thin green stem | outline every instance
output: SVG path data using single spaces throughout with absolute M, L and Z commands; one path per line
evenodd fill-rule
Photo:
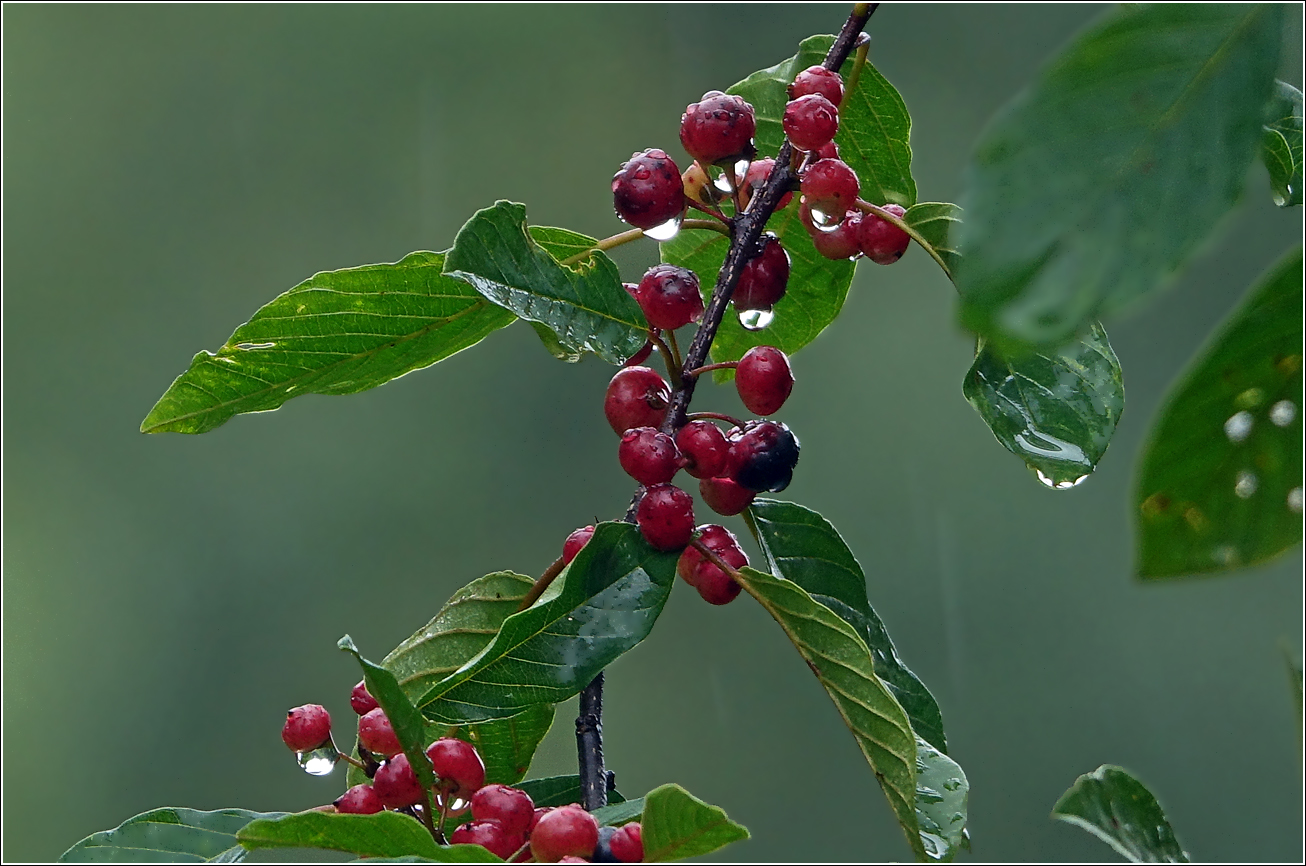
M 422 804 L 421 818 L 422 822 L 426 827 L 437 844 L 444 844 L 442 832 L 436 830 L 432 817 L 432 795 L 428 788 L 423 791 L 424 799 Z
M 367 768 L 363 762 L 337 749 L 338 758 L 365 772 Z
M 721 420 L 741 428 L 745 425 L 744 421 L 729 415 L 721 413 L 703 411 L 686 414 L 686 421 L 699 420 Z
M 681 354 L 675 334 L 673 330 L 665 330 L 665 335 L 677 368 L 683 376 L 683 363 Z
M 696 377 L 702 373 L 722 369 L 736 369 L 739 363 L 731 360 L 730 362 L 722 362 L 705 365 L 682 373 L 686 377 Z
M 654 330 L 649 330 L 650 340 L 655 345 L 662 356 L 674 389 L 679 389 L 682 383 L 681 366 L 678 352 L 674 353 L 660 335 L 664 333 L 671 334 L 669 331 L 665 332 Z
M 525 611 L 539 598 L 561 571 L 565 568 L 566 564 L 562 556 L 552 563 L 532 586 L 519 605 L 517 612 Z
M 643 229 L 634 228 L 611 236 L 599 241 L 592 247 L 560 261 L 560 264 L 568 266 L 579 262 L 587 258 L 596 251 L 606 251 L 644 237 L 645 233 Z M 711 230 L 729 236 L 729 228 L 724 224 L 710 220 L 687 219 L 682 222 L 681 228 Z
M 881 207 L 864 202 L 858 202 L 858 208 L 864 213 L 873 214 L 897 227 L 906 233 L 932 257 L 951 281 L 952 275 L 949 267 L 930 243 L 911 226 L 899 217 Z
M 864 33 L 860 35 L 866 38 L 858 42 L 855 52 L 853 66 L 845 83 L 845 94 L 853 92 L 857 85 L 868 55 L 870 40 L 869 35 Z

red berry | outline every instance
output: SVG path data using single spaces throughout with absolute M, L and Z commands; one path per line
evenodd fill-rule
M 810 209 L 824 215 L 823 222 L 831 226 L 855 205 L 860 189 L 856 173 L 840 159 L 822 159 L 809 166 L 804 172 L 801 184 L 802 193 Z
M 813 222 L 808 205 L 804 201 L 799 208 L 800 219 L 807 230 L 817 252 L 825 258 L 833 260 L 844 260 L 852 258 L 860 254 L 861 250 L 858 240 L 858 230 L 862 217 L 860 211 L 851 211 L 845 214 L 841 222 L 829 229 L 818 228 Z
M 647 488 L 636 509 L 636 522 L 645 540 L 656 549 L 669 552 L 682 550 L 689 542 L 694 529 L 693 500 L 689 494 L 671 484 L 657 484 Z
M 530 825 L 528 829 L 528 834 L 533 831 L 535 827 L 538 823 L 542 816 L 554 810 L 555 807 L 541 807 L 534 810 Z
M 809 151 L 819 148 L 833 140 L 838 127 L 838 111 L 835 105 L 824 96 L 814 93 L 797 98 L 788 103 L 785 109 L 782 121 L 784 131 L 795 148 L 804 151 Z
M 873 261 L 883 265 L 892 264 L 902 257 L 910 243 L 911 237 L 904 231 L 874 214 L 868 213 L 863 215 L 858 232 L 858 241 L 862 252 Z M 906 212 L 903 207 L 893 204 L 886 204 L 881 208 L 902 219 Z
M 372 782 L 375 793 L 387 808 L 396 809 L 423 803 L 425 793 L 406 757 L 402 752 L 390 758 L 377 770 Z
M 671 399 L 670 387 L 655 370 L 644 366 L 624 367 L 616 373 L 608 385 L 604 403 L 604 412 L 611 426 L 618 435 L 623 434 L 626 430 L 637 427 L 660 427 L 665 418 Z
M 698 277 L 690 270 L 668 264 L 659 264 L 648 270 L 637 287 L 635 296 L 648 322 L 653 328 L 674 330 L 699 319 L 704 310 Z
M 594 525 L 588 525 L 572 532 L 564 542 L 563 555 L 564 564 L 570 564 L 583 547 L 588 543 L 595 530 Z
M 782 407 L 793 388 L 794 378 L 787 356 L 779 349 L 769 346 L 757 346 L 749 350 L 739 362 L 735 372 L 735 382 L 740 398 L 749 411 L 762 416 L 773 414 Z
M 751 143 L 756 127 L 754 108 L 740 97 L 726 94 L 719 91 L 708 91 L 700 101 L 687 107 L 681 121 L 680 135 L 685 151 L 704 164 L 749 157 L 755 152 Z
M 485 784 L 485 766 L 477 751 L 470 743 L 455 738 L 445 737 L 437 740 L 427 748 L 426 753 L 440 782 L 438 786 L 442 792 L 459 799 L 468 800 Z
M 839 149 L 837 143 L 832 141 L 811 152 L 813 160 L 828 159 L 839 159 Z
M 774 165 L 774 158 L 757 159 L 750 163 L 740 190 L 742 203 L 746 209 L 754 194 L 764 185 Z M 785 193 L 781 198 L 775 209 L 777 211 L 782 209 L 792 200 L 792 193 Z
M 598 822 L 587 812 L 578 806 L 571 805 L 558 808 L 542 816 L 530 836 L 531 851 L 537 860 L 543 862 L 557 862 L 567 856 L 587 858 L 593 856 L 598 838 Z
M 812 66 L 799 73 L 788 89 L 788 95 L 791 100 L 815 93 L 823 96 L 836 107 L 840 105 L 844 94 L 843 77 L 838 73 L 820 66 Z
M 672 159 L 662 150 L 650 149 L 640 153 L 634 153 L 613 178 L 612 188 L 616 213 L 624 221 L 633 226 L 643 229 L 653 228 L 680 216 L 685 207 L 683 188 L 679 170 Z
M 382 709 L 378 707 L 360 717 L 358 727 L 359 742 L 370 752 L 388 757 L 400 753 L 402 747 L 390 721 Z
M 760 241 L 760 252 L 747 262 L 742 269 L 732 300 L 736 310 L 768 310 L 785 295 L 790 269 L 789 257 L 778 238 L 768 233 Z
M 777 492 L 786 488 L 792 479 L 793 470 L 799 457 L 799 442 L 786 425 L 770 421 L 750 421 L 741 431 L 736 428 L 731 434 L 730 475 L 739 485 L 756 492 L 770 491 Z
M 557 862 L 564 864 L 583 864 L 591 862 L 591 861 L 584 858 L 571 855 L 566 855 L 559 859 Z
M 529 831 L 534 817 L 534 805 L 530 796 L 524 791 L 500 784 L 482 786 L 471 798 L 471 813 L 475 820 L 493 820 L 499 822 L 505 830 L 511 834 L 524 834 Z
M 620 464 L 629 475 L 641 484 L 646 486 L 669 483 L 680 467 L 680 454 L 672 437 L 652 427 L 641 427 L 628 430 L 623 434 L 618 453 Z
M 379 706 L 378 702 L 371 696 L 366 687 L 365 681 L 360 681 L 353 689 L 351 694 L 350 701 L 351 707 L 357 714 L 361 716 L 374 709 Z
M 384 804 L 371 786 L 367 784 L 360 784 L 350 788 L 333 803 L 338 812 L 348 814 L 373 814 L 383 810 Z
M 638 822 L 632 822 L 619 828 L 610 841 L 610 846 L 613 856 L 619 861 L 629 863 L 643 862 L 644 852 L 642 840 L 642 825 Z
M 497 820 L 478 820 L 458 826 L 450 836 L 450 844 L 472 844 L 479 845 L 502 859 L 507 860 L 526 843 L 525 833 L 519 832 L 515 833 L 506 828 Z
M 729 451 L 729 443 L 718 426 L 708 420 L 695 420 L 687 423 L 676 435 L 676 444 L 682 455 L 688 462 L 684 469 L 695 478 L 710 478 L 721 474 L 725 469 Z
M 708 506 L 717 513 L 726 516 L 737 515 L 750 505 L 756 495 L 754 491 L 747 489 L 728 477 L 703 478 L 700 482 L 700 494 Z
M 288 711 L 281 738 L 291 750 L 298 752 L 311 751 L 326 743 L 330 738 L 331 723 L 329 713 L 322 705 L 309 704 L 294 708 Z
M 691 545 L 682 554 L 677 565 L 678 573 L 709 603 L 720 605 L 733 601 L 740 594 L 741 588 L 730 575 L 702 554 L 696 547 Z M 734 569 L 738 569 L 748 565 L 748 559 L 732 533 L 720 525 L 710 524 L 699 528 L 699 541 Z

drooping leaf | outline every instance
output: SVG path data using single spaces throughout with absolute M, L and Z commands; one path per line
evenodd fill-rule
M 930 691 L 901 660 L 887 631 L 869 602 L 865 576 L 855 557 L 835 528 L 821 515 L 800 505 L 763 498 L 755 500 L 745 513 L 747 523 L 767 559 L 772 573 L 795 583 L 814 599 L 844 619 L 867 645 L 872 654 L 876 674 L 888 687 L 906 712 L 915 733 L 946 754 L 947 744 L 939 707 Z
M 921 841 L 927 859 L 949 863 L 964 848 L 969 850 L 969 837 L 967 832 L 969 783 L 960 765 L 917 735 L 917 770 L 915 807 Z
M 338 648 L 354 656 L 362 668 L 367 690 L 383 710 L 410 764 L 423 788 L 430 789 L 437 783 L 430 760 L 425 756 L 426 738 L 426 721 L 405 694 L 394 674 L 385 668 L 363 657 L 348 634 L 338 641 Z
M 445 273 L 472 285 L 482 295 L 523 319 L 545 325 L 553 331 L 561 348 L 569 353 L 592 352 L 612 364 L 620 364 L 642 347 L 647 338 L 647 324 L 636 301 L 624 290 L 617 267 L 602 251 L 594 251 L 586 258 L 570 266 L 562 265 L 540 242 L 540 237 L 554 249 L 591 249 L 597 241 L 565 230 L 548 228 L 535 233 L 527 231 L 525 206 L 501 200 L 492 207 L 478 211 L 459 231 L 452 249 L 446 254 Z
M 536 807 L 551 807 L 582 802 L 580 779 L 578 775 L 572 774 L 523 781 L 514 786 L 529 793 Z M 607 795 L 610 804 L 626 803 L 625 799 L 617 790 L 608 790 Z
M 156 404 L 141 425 L 142 432 L 206 433 L 238 414 L 273 410 L 301 393 L 348 394 L 367 390 L 466 349 L 516 318 L 489 302 L 464 282 L 443 275 L 445 253 L 415 252 L 392 264 L 380 264 L 319 273 L 264 306 L 215 353 L 200 352 Z
M 1275 97 L 1271 100 L 1264 128 L 1262 143 L 1262 158 L 1269 172 L 1275 203 L 1283 208 L 1303 204 L 1303 95 L 1301 91 L 1283 81 L 1277 81 Z
M 1017 97 L 983 135 L 971 163 L 960 247 L 966 257 L 956 273 L 963 324 L 993 341 L 1048 346 L 1064 344 L 1096 318 L 1111 314 L 1164 283 L 1197 248 L 1241 193 L 1249 164 L 1260 147 L 1264 106 L 1271 95 L 1279 56 L 1283 5 L 1139 4 L 1117 7 L 1055 59 L 1027 91 Z
M 1100 323 L 1094 322 L 1086 333 L 1056 351 L 1013 352 L 1009 357 L 982 339 L 974 362 L 963 383 L 963 394 L 984 420 L 1000 443 L 1025 462 L 1043 484 L 1056 490 L 1073 487 L 1092 473 L 1105 453 L 1123 411 L 1125 399 L 1122 368 Z
M 925 202 L 916 204 L 907 209 L 902 219 L 921 235 L 938 257 L 946 275 L 951 279 L 961 257 L 957 247 L 957 236 L 961 222 L 961 208 L 951 203 Z
M 678 785 L 666 784 L 648 793 L 645 798 L 641 828 L 645 862 L 664 862 L 706 855 L 736 841 L 746 840 L 751 836 L 746 828 L 730 820 L 723 810 L 699 800 Z
M 877 675 L 869 648 L 853 627 L 794 582 L 746 567 L 740 572 L 739 583 L 777 621 L 829 695 L 876 776 L 915 855 L 923 860 L 927 854 L 916 815 L 917 745 L 908 717 L 886 684 Z
M 475 845 L 438 846 L 426 828 L 415 818 L 398 812 L 386 811 L 368 815 L 348 814 L 314 810 L 286 815 L 280 818 L 252 821 L 238 833 L 240 844 L 250 850 L 269 848 L 307 848 L 346 852 L 362 857 L 396 857 L 415 856 L 438 862 L 503 862 L 483 848 Z
M 1055 804 L 1051 818 L 1081 827 L 1099 838 L 1132 862 L 1163 863 L 1187 863 L 1189 858 L 1182 849 L 1161 807 L 1148 789 L 1125 770 L 1111 765 L 1103 765 L 1093 772 L 1080 776 Z
M 619 522 L 600 523 L 588 544 L 533 606 L 506 619 L 495 638 L 471 661 L 429 689 L 417 702 L 426 717 L 448 724 L 509 717 L 538 702 L 556 704 L 580 692 L 598 672 L 641 641 L 651 629 L 668 596 L 675 577 L 677 554 L 654 551 L 644 542 L 636 526 Z
M 1301 541 L 1303 496 L 1302 251 L 1300 245 L 1267 273 L 1172 390 L 1145 449 L 1135 493 L 1137 509 L 1137 569 L 1143 578 L 1161 578 L 1230 569 L 1264 562 Z
M 645 797 L 632 800 L 619 802 L 610 800 L 609 804 L 593 811 L 593 815 L 600 824 L 606 826 L 619 826 L 641 818 L 645 805 Z M 608 792 L 611 799 L 612 792 Z
M 200 811 L 184 808 L 168 807 L 148 811 L 132 817 L 114 829 L 95 833 L 76 843 L 59 858 L 59 862 L 233 862 L 231 849 L 238 846 L 236 833 L 253 820 L 278 818 L 285 813 L 257 812 L 239 809 Z

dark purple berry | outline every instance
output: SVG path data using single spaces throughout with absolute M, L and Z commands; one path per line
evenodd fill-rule
M 499 822 L 505 831 L 513 835 L 523 835 L 528 832 L 533 821 L 535 807 L 529 794 L 524 791 L 500 784 L 482 786 L 471 798 L 471 812 L 474 820 L 493 820 Z
M 863 214 L 858 232 L 858 240 L 861 251 L 875 263 L 885 265 L 894 263 L 902 257 L 910 243 L 911 237 L 900 228 L 872 213 Z M 902 207 L 894 204 L 886 204 L 881 208 L 902 219 L 906 212 Z
M 749 421 L 740 432 L 737 428 L 730 436 L 732 443 L 730 459 L 731 476 L 739 485 L 756 492 L 781 492 L 790 483 L 800 450 L 799 442 L 786 425 L 769 421 Z
M 636 522 L 644 538 L 650 546 L 663 551 L 680 551 L 690 542 L 694 529 L 693 500 L 689 494 L 673 485 L 664 483 L 648 487 L 638 505 L 636 512 Z
M 840 105 L 844 94 L 843 77 L 838 73 L 820 66 L 812 66 L 799 73 L 788 89 L 789 99 L 797 99 L 810 94 L 819 94 L 823 96 L 836 107 Z
M 292 750 L 298 752 L 312 751 L 330 740 L 331 723 L 329 714 L 325 708 L 320 705 L 311 704 L 297 707 L 288 711 L 282 734 L 283 741 Z
M 847 164 L 837 159 L 822 159 L 809 166 L 804 172 L 801 184 L 802 195 L 810 209 L 826 216 L 824 222 L 831 226 L 855 205 L 860 189 L 857 176 Z
M 367 690 L 365 681 L 361 681 L 356 684 L 351 693 L 350 702 L 352 708 L 357 714 L 361 716 L 372 710 L 380 706 Z
M 747 489 L 728 477 L 716 477 L 700 479 L 700 494 L 708 506 L 715 512 L 724 516 L 732 516 L 740 513 L 751 504 L 756 495 L 754 491 Z
M 642 485 L 649 486 L 670 482 L 680 467 L 680 454 L 672 437 L 652 427 L 642 427 L 629 429 L 623 434 L 618 453 L 620 464 L 627 473 Z
M 334 806 L 338 812 L 346 814 L 373 814 L 384 810 L 384 804 L 371 785 L 367 784 L 359 784 L 348 789 L 341 797 L 334 801 Z
M 485 766 L 478 752 L 470 743 L 451 737 L 437 739 L 425 752 L 432 763 L 434 772 L 440 781 L 437 787 L 447 795 L 468 801 L 485 783 Z
M 563 555 L 564 564 L 570 564 L 583 547 L 588 543 L 595 530 L 594 525 L 588 525 L 572 532 L 564 542 Z
M 634 295 L 651 327 L 661 329 L 674 330 L 699 319 L 704 310 L 698 277 L 690 270 L 668 264 L 659 264 L 649 269 L 639 283 Z
M 424 801 L 424 791 L 406 757 L 402 752 L 390 758 L 377 770 L 372 783 L 375 793 L 388 809 L 397 809 L 418 804 Z
M 402 747 L 390 721 L 383 710 L 378 707 L 360 717 L 358 727 L 359 742 L 370 752 L 387 757 L 394 755 L 402 751 Z
M 709 478 L 718 476 L 725 470 L 729 452 L 729 443 L 718 426 L 708 420 L 695 420 L 687 423 L 676 435 L 676 444 L 684 459 L 688 461 L 684 469 L 695 478 Z
M 814 150 L 832 141 L 838 128 L 838 110 L 827 98 L 819 94 L 813 93 L 788 102 L 781 121 L 784 131 L 795 148 L 804 151 Z
M 760 252 L 746 263 L 742 270 L 732 301 L 737 311 L 756 310 L 768 310 L 785 295 L 790 270 L 789 258 L 780 241 L 773 234 L 766 234 L 760 241 L 761 247 Z
M 650 148 L 642 153 L 634 153 L 613 178 L 612 188 L 616 213 L 624 221 L 637 228 L 648 229 L 661 225 L 681 215 L 685 207 L 683 184 L 678 167 L 664 151 Z
M 756 125 L 753 107 L 740 97 L 726 94 L 719 91 L 708 91 L 699 102 L 689 105 L 682 117 L 680 131 L 682 144 L 691 157 L 705 164 L 750 157 L 755 153 L 752 143 Z
M 787 356 L 779 349 L 769 346 L 757 346 L 749 350 L 739 362 L 735 372 L 735 384 L 741 400 L 751 413 L 763 416 L 772 414 L 780 409 L 792 391 L 794 378 Z
M 599 826 L 598 837 L 594 853 L 589 862 L 596 863 L 615 863 L 620 862 L 612 853 L 610 843 L 618 828 L 610 826 Z
M 644 366 L 625 367 L 617 372 L 609 383 L 605 396 L 604 407 L 605 416 L 616 433 L 620 435 L 634 427 L 661 427 L 671 400 L 670 387 L 656 371 Z
M 800 219 L 807 231 L 817 252 L 825 258 L 833 260 L 845 260 L 860 255 L 861 250 L 858 238 L 858 230 L 862 217 L 860 211 L 851 211 L 845 214 L 843 220 L 828 230 L 817 227 L 812 219 L 810 211 L 806 203 L 801 203 L 799 207 Z
M 499 822 L 495 820 L 474 820 L 456 828 L 449 838 L 450 844 L 472 844 L 481 846 L 505 861 L 526 843 L 525 833 L 512 833 Z

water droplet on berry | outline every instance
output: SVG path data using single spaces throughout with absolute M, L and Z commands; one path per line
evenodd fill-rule
M 769 310 L 747 310 L 739 312 L 738 317 L 740 323 L 743 328 L 750 331 L 760 331 L 768 327 L 774 321 L 775 315 L 773 311 Z
M 723 173 L 714 180 L 713 185 L 715 188 L 724 193 L 729 193 L 731 189 L 730 185 L 727 179 L 727 175 Z
M 1083 483 L 1090 475 L 1084 474 L 1072 479 L 1057 481 L 1053 478 L 1036 469 L 1035 469 L 1037 479 L 1048 488 L 1056 490 L 1064 490 L 1076 487 Z
M 1250 434 L 1253 424 L 1253 416 L 1245 410 L 1236 413 L 1225 421 L 1223 427 L 1228 439 L 1235 444 L 1243 442 Z
M 306 773 L 316 776 L 325 776 L 332 772 L 339 758 L 339 754 L 333 743 L 329 741 L 326 744 L 310 751 L 296 753 L 297 760 L 300 766 Z
M 814 226 L 819 230 L 825 232 L 834 231 L 841 224 L 842 220 L 817 208 L 811 208 L 810 212 Z
M 657 241 L 662 242 L 667 241 L 675 237 L 678 233 L 681 227 L 682 219 L 683 215 L 679 215 L 663 223 L 643 231 L 644 235 Z

